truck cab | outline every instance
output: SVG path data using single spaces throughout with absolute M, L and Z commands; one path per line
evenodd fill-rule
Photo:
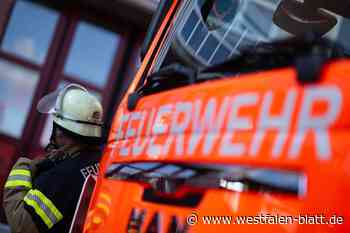
M 291 233 L 312 232 L 317 233 L 348 232 L 350 215 L 347 196 L 350 191 L 350 117 L 350 61 L 348 57 L 350 50 L 350 5 L 350 1 L 294 0 L 175 0 L 161 1 L 149 29 L 142 51 L 142 64 L 115 114 L 114 121 L 103 156 L 97 181 L 85 219 L 83 233 L 142 232 L 270 232 Z

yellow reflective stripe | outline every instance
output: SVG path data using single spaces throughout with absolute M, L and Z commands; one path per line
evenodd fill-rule
M 56 222 L 60 221 L 63 217 L 63 215 L 61 213 L 52 202 L 52 201 L 47 198 L 43 193 L 38 190 L 34 189 L 35 190 L 30 190 L 27 195 L 32 195 L 38 197 L 51 212 L 56 218 L 57 220 Z
M 110 204 L 111 203 L 111 199 L 109 195 L 103 192 L 102 193 L 101 192 L 99 196 Z
M 9 176 L 19 175 L 28 176 L 29 176 L 30 178 L 31 174 L 30 170 L 22 169 L 14 169 L 10 172 Z
M 51 227 L 52 229 L 53 224 L 49 218 L 36 201 L 30 199 L 26 196 L 24 199 L 24 202 L 28 205 L 33 207 L 36 214 L 38 214 L 50 230 Z
M 32 188 L 32 183 L 28 181 L 18 180 L 10 180 L 5 183 L 5 188 L 9 188 L 23 186 L 28 188 Z
M 109 207 L 106 205 L 102 203 L 98 203 L 96 206 L 96 207 L 101 209 L 106 213 L 104 214 L 109 215 L 110 211 Z

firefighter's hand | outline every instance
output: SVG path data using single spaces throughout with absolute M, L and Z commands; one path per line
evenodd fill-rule
M 59 149 L 55 149 L 51 150 L 49 154 L 48 153 L 47 158 L 51 161 L 56 164 L 60 162 L 61 161 L 65 160 L 68 156 L 67 151 L 66 153 L 67 148 L 65 146 Z
M 33 178 L 36 177 L 37 173 L 38 175 L 39 169 L 41 164 L 46 163 L 44 162 L 48 159 L 44 157 L 39 157 L 41 158 L 37 158 L 33 160 L 32 159 L 31 166 L 32 176 Z

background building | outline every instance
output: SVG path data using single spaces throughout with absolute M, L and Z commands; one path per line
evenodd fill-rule
M 102 102 L 106 113 L 104 119 L 107 124 L 107 130 L 120 99 L 133 76 L 139 59 L 138 54 L 150 18 L 157 5 L 157 0 L 122 0 L 108 1 L 104 0 L 48 1 L 12 0 L 0 0 L 0 185 L 1 189 L 11 166 L 19 156 L 35 157 L 41 153 L 49 138 L 50 130 L 47 118 L 36 111 L 36 104 L 41 97 L 61 85 L 73 82 L 84 85 L 96 95 Z M 3 211 L 0 207 L 0 221 L 5 222 Z

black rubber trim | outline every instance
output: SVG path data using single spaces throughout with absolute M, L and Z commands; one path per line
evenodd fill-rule
M 146 188 L 144 192 L 142 198 L 143 201 L 152 202 L 152 203 L 170 205 L 174 206 L 191 207 L 197 207 L 198 205 L 201 201 L 203 197 L 203 193 L 186 193 L 183 197 L 176 199 L 178 198 L 171 198 L 163 195 L 159 195 L 151 188 Z
M 170 7 L 172 3 L 172 1 L 168 0 L 161 0 L 155 13 L 153 16 L 151 21 L 141 49 L 141 59 L 143 60 L 155 35 L 158 30 L 158 29 Z

